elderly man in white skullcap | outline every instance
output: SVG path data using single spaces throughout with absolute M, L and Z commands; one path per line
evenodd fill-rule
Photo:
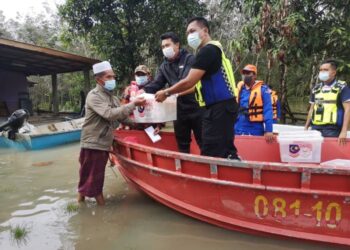
M 79 174 L 80 178 L 78 188 L 78 201 L 83 202 L 86 197 L 94 197 L 99 205 L 104 205 L 105 203 L 102 191 L 104 182 L 105 170 L 113 140 L 113 122 L 118 121 L 122 123 L 129 124 L 133 122 L 128 118 L 136 106 L 141 106 L 145 104 L 145 99 L 141 98 L 137 98 L 132 102 L 125 105 L 121 106 L 117 98 L 113 96 L 113 91 L 116 86 L 115 75 L 109 62 L 105 61 L 93 65 L 93 72 L 97 83 L 95 88 L 90 91 L 87 96 L 85 109 L 86 109 L 85 121 L 82 128 L 81 143 L 81 149 L 79 161 L 80 163 L 80 169 Z

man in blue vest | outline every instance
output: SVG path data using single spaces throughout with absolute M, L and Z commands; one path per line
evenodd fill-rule
M 187 39 L 188 43 L 194 50 L 198 51 L 195 60 L 187 77 L 172 86 L 172 87 L 156 92 L 156 100 L 162 102 L 170 95 L 182 92 L 194 87 L 201 80 L 201 93 L 205 103 L 205 108 L 202 121 L 202 142 L 201 155 L 233 159 L 239 159 L 236 148 L 233 143 L 234 135 L 233 127 L 236 119 L 238 106 L 235 97 L 237 93 L 237 88 L 234 79 L 230 61 L 226 58 L 221 45 L 219 42 L 211 40 L 208 21 L 202 17 L 195 17 L 190 20 L 187 25 Z
M 310 108 L 305 126 L 305 130 L 307 130 L 311 124 L 312 129 L 320 131 L 324 137 L 338 137 L 338 141 L 340 145 L 345 145 L 348 127 L 350 119 L 350 90 L 346 83 L 336 79 L 337 63 L 333 60 L 326 60 L 320 65 L 319 79 L 322 81 L 313 88 L 310 98 Z

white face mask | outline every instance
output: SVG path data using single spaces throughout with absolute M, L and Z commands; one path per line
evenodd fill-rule
M 188 45 L 194 49 L 196 50 L 199 46 L 201 44 L 202 40 L 199 35 L 199 32 L 195 32 L 190 34 L 189 34 L 187 38 Z
M 171 47 L 167 47 L 162 50 L 163 54 L 166 58 L 171 59 L 175 56 L 175 52 L 174 48 L 170 46 Z
M 323 72 L 319 72 L 319 79 L 323 82 L 327 81 L 327 79 L 328 81 L 330 77 L 329 72 L 325 71 L 321 71 Z
M 146 76 L 136 76 L 135 79 L 138 86 L 142 86 L 148 82 L 148 77 Z
M 109 80 L 105 81 L 105 83 L 103 87 L 107 90 L 110 91 L 114 90 L 116 86 L 116 81 L 114 80 Z

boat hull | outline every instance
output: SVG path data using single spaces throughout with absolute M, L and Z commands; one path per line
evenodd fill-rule
M 29 136 L 20 140 L 13 141 L 3 136 L 0 136 L 0 148 L 9 148 L 19 150 L 39 150 L 53 147 L 70 143 L 79 141 L 81 136 L 81 130 L 72 131 L 41 135 L 35 135 Z
M 270 156 L 272 162 L 260 162 L 246 161 L 240 162 L 195 155 L 183 154 L 171 151 L 175 144 L 172 134 L 162 134 L 163 140 L 167 144 L 150 147 L 141 133 L 135 132 L 117 132 L 114 150 L 115 156 L 114 160 L 123 176 L 130 182 L 156 200 L 180 212 L 190 216 L 224 228 L 262 235 L 271 235 L 334 244 L 350 246 L 350 170 L 346 168 L 328 168 L 313 164 L 280 164 L 277 155 Z M 263 139 L 255 137 L 247 138 L 238 137 L 235 141 L 240 153 L 252 149 L 252 145 L 258 149 L 265 144 Z M 265 145 L 272 152 L 278 145 Z M 336 154 L 345 153 L 348 148 Z M 257 153 L 258 157 L 264 158 Z

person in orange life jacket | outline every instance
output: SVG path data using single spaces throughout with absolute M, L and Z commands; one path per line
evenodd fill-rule
M 239 107 L 238 117 L 234 128 L 236 135 L 253 135 L 257 136 L 264 135 L 267 142 L 271 142 L 274 140 L 273 131 L 273 112 L 271 100 L 271 92 L 267 85 L 262 82 L 264 81 L 256 81 L 257 73 L 256 66 L 247 64 L 241 72 L 243 75 L 243 82 L 238 83 L 238 88 L 239 92 L 237 100 Z
M 208 21 L 202 17 L 195 17 L 188 21 L 186 30 L 188 43 L 192 48 L 198 52 L 187 76 L 167 89 L 156 92 L 156 100 L 160 102 L 164 101 L 168 96 L 185 91 L 194 87 L 201 80 L 201 91 L 205 104 L 202 120 L 202 136 L 201 155 L 239 160 L 234 142 L 234 132 L 233 128 L 237 113 L 238 106 L 235 99 L 236 91 L 236 86 L 234 82 L 231 65 L 225 56 L 220 43 L 211 39 Z
M 281 116 L 281 109 L 280 100 L 279 102 L 277 91 L 275 91 L 271 85 L 267 85 L 269 88 L 271 92 L 272 105 L 273 109 L 273 124 L 278 123 L 279 120 Z
M 136 67 L 134 72 L 135 76 L 135 81 L 131 81 L 130 85 L 125 88 L 122 98 L 121 102 L 122 104 L 126 104 L 133 100 L 135 97 L 145 92 L 144 89 L 152 80 L 151 72 L 150 71 L 148 67 L 144 65 L 140 65 Z M 162 124 L 152 124 L 155 128 L 154 134 L 158 134 L 159 133 L 162 126 Z M 135 128 L 138 129 L 143 129 L 152 125 L 150 124 L 135 124 Z M 117 128 L 120 129 L 130 129 L 130 127 L 122 124 Z M 131 117 L 133 116 L 132 114 Z
M 322 63 L 319 70 L 319 79 L 322 81 L 313 88 L 310 98 L 310 108 L 305 126 L 305 131 L 312 125 L 312 129 L 320 131 L 324 137 L 338 137 L 338 142 L 341 146 L 346 144 L 347 131 L 350 119 L 350 89 L 345 82 L 340 81 L 336 79 L 337 64 L 334 60 L 330 59 L 323 62 Z

